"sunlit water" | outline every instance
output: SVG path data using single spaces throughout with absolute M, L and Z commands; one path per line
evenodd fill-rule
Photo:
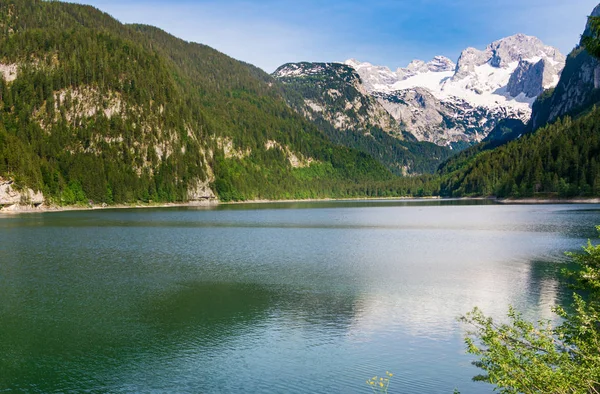
M 113 210 L 0 216 L 0 391 L 57 392 L 330 393 L 369 393 L 365 380 L 392 370 L 391 393 L 451 393 L 455 387 L 463 393 L 491 392 L 492 386 L 470 381 L 478 371 L 464 352 L 463 337 L 466 328 L 455 320 L 476 305 L 492 316 L 503 317 L 511 304 L 532 318 L 552 318 L 551 305 L 568 302 L 569 291 L 559 281 L 559 272 L 565 261 L 563 251 L 576 250 L 589 238 L 596 238 L 594 226 L 600 223 L 600 207 L 595 205 L 514 206 L 451 202 L 300 203 L 228 206 L 211 209 L 169 209 Z

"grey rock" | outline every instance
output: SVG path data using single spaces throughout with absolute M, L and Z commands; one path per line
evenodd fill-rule
M 305 116 L 312 120 L 321 119 L 332 125 L 335 129 L 344 130 L 365 131 L 373 127 L 377 127 L 388 133 L 401 135 L 400 130 L 396 122 L 376 100 L 368 94 L 368 87 L 364 85 L 361 78 L 355 69 L 348 65 L 337 63 L 300 63 L 284 65 L 274 72 L 274 76 L 285 84 L 295 84 L 300 80 L 309 81 L 311 93 L 304 97 L 304 107 L 302 111 Z M 379 82 L 386 82 L 386 72 L 392 73 L 389 69 L 382 67 L 374 67 L 369 71 L 377 74 L 382 73 L 374 79 Z M 371 66 L 350 59 L 349 61 L 371 69 Z
M 37 192 L 29 188 L 17 189 L 13 181 L 0 178 L 0 206 L 24 205 L 31 206 L 38 206 L 44 203 L 44 197 L 42 193 L 38 191 Z
M 565 57 L 555 48 L 545 45 L 541 40 L 536 37 L 521 34 L 517 34 L 494 42 L 488 46 L 488 50 L 492 52 L 492 56 L 489 63 L 494 67 L 505 67 L 509 64 L 522 60 L 542 56 L 546 56 L 555 60 L 555 61 L 564 63 Z
M 209 181 L 201 181 L 199 180 L 194 183 L 192 182 L 188 188 L 187 194 L 187 198 L 189 202 L 197 202 L 202 201 L 213 200 L 217 198 L 213 191 L 210 187 Z
M 486 63 L 491 59 L 492 53 L 489 48 L 483 51 L 479 50 L 475 48 L 470 47 L 464 50 L 463 50 L 457 62 L 455 74 L 453 77 L 453 80 L 457 80 L 462 79 L 474 73 L 476 67 L 482 65 Z
M 457 98 L 451 101 L 441 101 L 431 94 L 426 88 L 415 88 L 395 92 L 387 94 L 383 93 L 375 94 L 382 106 L 402 125 L 403 129 L 411 133 L 420 141 L 426 141 L 441 145 L 448 145 L 453 143 L 462 142 L 469 144 L 480 142 L 497 125 L 499 121 L 508 117 L 522 120 L 527 114 L 500 109 L 493 110 L 482 107 L 474 107 L 465 101 Z
M 362 84 L 367 91 L 375 91 L 377 85 L 392 85 L 400 80 L 401 78 L 387 67 L 383 66 L 376 66 L 369 63 L 362 63 L 353 58 L 345 62 L 346 65 L 357 71 L 362 79 Z
M 435 56 L 431 61 L 427 63 L 428 70 L 432 72 L 438 72 L 455 71 L 456 64 L 450 59 L 444 56 Z
M 403 80 L 422 73 L 431 72 L 439 72 L 452 71 L 457 67 L 449 58 L 442 56 L 435 56 L 432 60 L 427 63 L 421 60 L 414 60 L 405 68 L 397 68 L 396 74 L 399 80 Z
M 491 66 L 499 68 L 508 66 L 509 64 L 523 60 L 538 57 L 542 58 L 547 57 L 553 59 L 557 64 L 557 69 L 559 72 L 565 61 L 565 57 L 555 48 L 545 45 L 541 40 L 536 37 L 521 34 L 517 34 L 512 36 L 496 41 L 489 45 L 485 50 L 481 51 L 474 48 L 468 48 L 462 52 L 457 63 L 456 73 L 453 79 L 458 80 L 462 79 L 472 74 L 476 67 L 489 62 Z
M 529 128 L 535 130 L 565 115 L 575 115 L 590 105 L 600 102 L 600 61 L 592 56 L 582 47 L 581 44 L 569 54 L 564 70 L 556 87 L 549 95 L 540 96 L 534 106 Z M 592 12 L 591 16 L 600 16 L 600 4 Z M 584 36 L 590 35 L 590 27 L 588 22 L 584 31 Z
M 543 59 L 536 63 L 532 63 L 525 60 L 521 60 L 517 68 L 511 76 L 507 86 L 507 91 L 512 97 L 516 97 L 523 93 L 528 97 L 536 97 L 543 92 L 545 68 L 547 69 L 546 63 Z

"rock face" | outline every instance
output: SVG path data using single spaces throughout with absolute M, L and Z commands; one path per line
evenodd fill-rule
M 213 200 L 217 198 L 215 194 L 211 188 L 208 181 L 200 181 L 200 180 L 195 183 L 197 184 L 192 184 L 192 187 L 188 188 L 187 197 L 188 201 L 194 203 L 207 202 Z
M 354 59 L 350 59 L 345 62 L 346 65 L 357 71 L 360 76 L 363 87 L 368 92 L 372 92 L 379 91 L 398 82 L 405 75 L 401 73 L 395 73 L 385 66 L 376 66 L 369 63 L 362 63 Z
M 428 71 L 434 72 L 438 72 L 453 71 L 456 66 L 454 62 L 450 59 L 444 56 L 435 56 L 429 63 L 427 63 L 428 67 Z
M 413 61 L 406 67 L 393 72 L 388 68 L 350 60 L 345 63 L 354 68 L 360 76 L 366 91 L 377 98 L 384 107 L 403 127 L 420 141 L 429 141 L 437 144 L 472 143 L 481 141 L 496 125 L 500 120 L 508 117 L 527 122 L 531 115 L 531 107 L 537 96 L 547 89 L 556 86 L 566 58 L 555 48 L 544 45 L 542 41 L 535 37 L 518 34 L 491 43 L 483 50 L 468 48 L 461 53 L 456 65 L 449 59 L 441 56 L 436 57 L 428 63 L 418 60 Z M 429 91 L 429 96 L 423 90 Z
M 288 102 L 292 108 L 312 120 L 333 142 L 357 149 L 374 157 L 394 173 L 399 175 L 416 174 L 435 171 L 439 163 L 452 153 L 449 148 L 421 142 L 403 132 L 403 128 L 386 107 L 388 103 L 375 94 L 371 94 L 356 70 L 348 65 L 337 63 L 294 63 L 281 66 L 272 75 L 284 85 Z M 372 70 L 377 74 L 374 84 L 398 80 L 398 76 L 385 67 Z M 444 59 L 439 59 L 435 62 L 423 63 L 414 62 L 411 67 L 415 70 L 432 68 L 437 69 L 446 67 Z M 427 97 L 414 97 L 410 100 L 422 100 L 424 105 L 431 98 Z M 273 148 L 276 144 L 272 144 L 266 148 Z
M 529 59 L 538 57 L 545 58 L 564 63 L 565 58 L 558 49 L 546 45 L 536 37 L 531 36 L 527 36 L 523 34 L 516 34 L 516 35 L 505 38 L 490 44 L 486 50 L 492 54 L 490 61 L 491 67 L 506 68 L 511 64 L 519 61 L 523 59 Z
M 36 192 L 29 188 L 21 189 L 17 189 L 13 181 L 0 178 L 0 209 L 4 209 L 13 206 L 38 206 L 44 203 L 44 195 L 40 192 Z
M 459 100 L 451 101 L 442 101 L 435 97 L 427 88 L 415 88 L 394 92 L 389 94 L 379 93 L 375 95 L 384 107 L 394 118 L 403 120 L 401 127 L 411 130 L 412 134 L 420 141 L 428 141 L 442 146 L 456 144 L 463 146 L 469 145 L 473 141 L 478 141 L 484 138 L 488 131 L 495 126 L 496 120 L 507 116 L 507 114 L 494 112 L 484 107 L 473 107 L 468 102 Z M 436 124 L 440 127 L 431 127 Z
M 350 130 L 366 132 L 373 127 L 377 127 L 388 133 L 401 133 L 397 123 L 375 98 L 368 95 L 359 75 L 354 69 L 347 65 L 336 63 L 292 63 L 281 66 L 274 72 L 273 76 L 283 82 L 295 85 L 303 91 L 304 108 L 301 112 L 311 120 L 322 118 L 339 130 Z
M 600 62 L 586 51 L 580 45 L 569 54 L 563 71 L 556 87 L 551 93 L 542 95 L 533 106 L 533 113 L 528 128 L 534 130 L 565 115 L 575 115 L 583 109 L 600 101 Z M 591 16 L 600 16 L 600 4 L 592 12 Z M 589 23 L 584 32 L 584 36 L 590 34 Z
M 452 71 L 457 67 L 449 58 L 442 56 L 436 56 L 429 62 L 425 62 L 421 60 L 414 60 L 405 68 L 398 68 L 396 74 L 398 77 L 398 81 L 406 79 L 419 74 L 430 72 L 441 72 Z
M 507 87 L 507 91 L 511 96 L 515 97 L 522 93 L 523 93 L 529 98 L 536 97 L 543 92 L 544 80 L 546 75 L 546 84 L 548 84 L 548 75 L 550 74 L 544 71 L 547 70 L 546 61 L 542 59 L 535 64 L 525 60 L 521 60 L 517 68 L 510 78 Z
M 490 60 L 492 55 L 491 50 L 481 51 L 475 48 L 469 47 L 462 52 L 457 62 L 456 72 L 452 78 L 454 80 L 459 80 L 467 77 L 475 73 L 475 68 L 485 64 Z

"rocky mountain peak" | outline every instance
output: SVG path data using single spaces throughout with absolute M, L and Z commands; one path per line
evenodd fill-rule
M 398 68 L 395 74 L 398 78 L 399 81 L 421 74 L 429 72 L 437 72 L 454 71 L 456 65 L 448 58 L 444 56 L 435 56 L 431 61 L 425 62 L 422 60 L 414 60 L 408 64 L 407 68 Z
M 405 70 L 415 73 L 423 72 L 427 72 L 428 70 L 428 64 L 422 60 L 413 60 L 413 61 L 409 63 Z
M 486 63 L 490 60 L 491 56 L 491 50 L 487 49 L 483 51 L 477 49 L 472 47 L 469 47 L 462 51 L 457 62 L 456 72 L 453 78 L 454 80 L 461 79 L 465 77 L 470 74 L 474 73 L 476 67 L 480 66 Z
M 428 64 L 429 71 L 436 72 L 454 71 L 457 65 L 450 59 L 444 56 L 435 56 Z
M 517 34 L 494 42 L 485 49 L 487 53 L 491 52 L 492 56 L 489 63 L 494 67 L 507 67 L 510 63 L 518 62 L 523 59 L 542 58 L 549 58 L 557 62 L 565 62 L 565 56 L 560 53 L 558 49 L 545 45 L 539 38 L 522 34 Z
M 396 73 L 401 77 L 412 74 L 413 75 L 420 73 L 431 72 L 435 72 L 454 71 L 456 66 L 453 61 L 448 58 L 444 56 L 435 56 L 431 61 L 427 62 L 420 60 L 414 60 L 405 68 L 399 68 Z
M 508 117 L 521 120 L 525 122 L 530 118 L 532 105 L 538 95 L 546 89 L 556 86 L 566 59 L 557 49 L 546 45 L 538 38 L 521 34 L 517 34 L 492 42 L 483 50 L 471 47 L 462 51 L 456 65 L 447 57 L 437 56 L 430 61 L 414 60 L 406 67 L 393 72 L 389 68 L 351 61 L 345 63 L 355 68 L 362 80 L 366 91 L 378 98 L 395 119 L 420 140 L 426 140 L 440 144 L 464 141 L 472 142 L 481 140 L 494 127 L 498 120 Z M 429 95 L 421 93 L 417 89 L 425 89 Z M 445 130 L 440 134 L 434 131 L 439 129 Z
M 532 63 L 536 63 L 541 59 L 546 59 L 551 60 L 548 65 L 555 66 L 560 66 L 555 70 L 558 74 L 564 65 L 566 58 L 561 54 L 559 50 L 553 47 L 545 45 L 539 38 L 522 34 L 517 34 L 496 41 L 487 46 L 484 50 L 479 50 L 471 47 L 464 50 L 460 55 L 453 80 L 459 80 L 472 75 L 476 67 L 482 66 L 487 63 L 494 68 L 507 68 L 523 60 L 528 60 Z
M 361 62 L 355 59 L 349 59 L 344 64 L 356 70 L 362 79 L 365 89 L 370 92 L 379 90 L 387 86 L 392 85 L 398 81 L 399 79 L 398 75 L 385 66 L 376 66 L 366 62 Z

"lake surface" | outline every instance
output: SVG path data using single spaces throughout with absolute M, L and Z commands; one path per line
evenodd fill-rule
M 472 359 L 464 353 L 463 336 L 465 329 L 455 318 L 477 306 L 492 316 L 502 317 L 512 304 L 530 317 L 551 318 L 550 306 L 568 301 L 569 292 L 559 281 L 559 272 L 566 262 L 563 251 L 576 250 L 589 238 L 596 238 L 595 224 L 600 224 L 600 205 L 496 205 L 486 202 L 431 201 L 427 202 L 379 201 L 371 202 L 327 202 L 221 206 L 213 209 L 194 208 L 110 210 L 0 216 L 0 391 L 147 393 L 175 392 L 210 393 L 370 393 L 365 380 L 393 371 L 390 393 L 451 393 L 455 387 L 463 393 L 491 392 L 493 386 L 470 382 L 478 370 L 470 365 Z

